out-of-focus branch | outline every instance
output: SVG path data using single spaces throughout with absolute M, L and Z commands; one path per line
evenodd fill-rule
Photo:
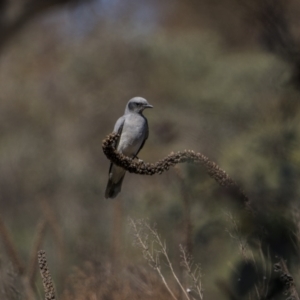
M 27 270 L 27 274 L 29 285 L 34 288 L 34 283 L 37 265 L 36 254 L 41 247 L 42 243 L 44 239 L 47 227 L 47 221 L 45 219 L 41 219 L 36 228 L 36 231 L 33 245 Z
M 169 170 L 169 168 L 181 163 L 190 163 L 201 164 L 206 170 L 209 176 L 216 180 L 219 185 L 226 188 L 230 193 L 239 199 L 243 205 L 249 206 L 249 199 L 240 188 L 236 182 L 223 170 L 214 162 L 209 160 L 207 157 L 200 153 L 196 153 L 191 150 L 186 150 L 174 153 L 173 152 L 163 159 L 155 163 L 145 163 L 145 162 L 127 157 L 115 150 L 115 144 L 120 135 L 111 132 L 103 141 L 102 145 L 104 153 L 110 161 L 128 171 L 128 172 L 143 175 L 148 175 L 161 174 L 165 171 Z
M 300 89 L 300 57 L 299 44 L 292 32 L 289 20 L 288 9 L 292 1 L 286 0 L 262 0 L 252 1 L 242 0 L 244 1 L 236 1 L 245 7 L 248 13 L 252 14 L 252 19 L 257 20 L 260 30 L 260 39 L 261 43 L 265 49 L 273 53 L 291 65 L 292 69 L 291 82 L 296 88 Z
M 280 56 L 287 61 L 294 63 L 295 61 L 299 61 L 299 52 L 296 46 L 295 40 L 292 35 L 286 14 L 287 7 L 289 3 L 288 1 L 274 0 L 265 0 L 261 2 L 261 8 L 258 14 L 258 18 L 262 26 L 262 41 L 266 48 L 270 51 L 275 53 Z
M 299 300 L 300 299 L 296 289 L 294 280 L 290 273 L 288 269 L 285 261 L 281 258 L 280 257 L 280 261 L 274 265 L 274 271 L 280 273 L 280 279 L 284 285 L 285 287 L 285 295 L 289 295 L 291 297 L 287 298 L 289 299 Z
M 23 263 L 18 253 L 14 243 L 13 242 L 10 234 L 0 216 L 0 237 L 2 241 L 8 255 L 11 260 L 14 267 L 20 275 L 23 275 L 25 268 Z
M 181 193 L 182 194 L 183 208 L 183 217 L 184 237 L 184 247 L 186 252 L 190 255 L 192 252 L 193 245 L 192 240 L 192 227 L 191 215 L 190 200 L 190 196 L 184 180 L 183 174 L 181 174 L 179 167 L 175 167 L 175 172 L 179 180 Z
M 55 7 L 62 6 L 68 4 L 75 4 L 81 2 L 88 1 L 90 0 L 42 0 L 44 1 L 36 0 L 31 0 L 24 4 L 23 0 L 19 3 L 15 1 L 0 0 L 0 52 L 6 44 L 16 35 L 18 34 L 21 29 L 25 26 L 34 18 L 39 15 L 44 13 L 50 9 Z M 11 20 L 6 16 L 12 5 L 20 5 L 21 7 L 20 12 Z

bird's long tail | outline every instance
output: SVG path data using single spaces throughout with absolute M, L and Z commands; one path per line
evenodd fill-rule
M 113 182 L 111 178 L 109 178 L 106 189 L 105 194 L 105 198 L 115 198 L 120 192 L 122 187 L 122 183 L 125 175 L 125 171 L 124 174 L 119 180 L 117 183 Z

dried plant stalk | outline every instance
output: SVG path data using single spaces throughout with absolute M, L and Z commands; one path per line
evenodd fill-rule
M 11 238 L 11 236 L 0 216 L 0 235 L 5 248 L 8 255 L 9 256 L 14 267 L 21 276 L 24 273 L 25 269 L 24 265 L 20 257 L 19 256 L 14 244 Z
M 54 300 L 56 299 L 55 295 L 55 291 L 52 279 L 47 263 L 46 254 L 44 250 L 40 250 L 39 252 L 38 250 L 38 259 L 41 276 L 42 278 L 45 295 L 45 300 Z
M 237 242 L 241 256 L 242 256 L 245 262 L 250 262 L 248 261 L 252 260 L 253 254 L 253 252 L 251 256 L 251 250 L 249 250 L 247 239 L 242 233 L 240 229 L 240 226 L 238 220 L 229 212 L 224 212 L 225 215 L 229 224 L 230 224 L 232 228 L 231 229 L 227 228 L 225 228 L 225 230 L 233 240 Z M 253 262 L 255 262 L 254 259 Z
M 191 211 L 190 196 L 187 188 L 185 184 L 184 178 L 179 168 L 176 165 L 175 169 L 175 173 L 177 176 L 179 180 L 181 193 L 182 197 L 183 207 L 183 218 L 184 238 L 184 244 L 185 251 L 189 254 L 193 253 L 192 252 L 193 247 L 192 238 L 192 227 L 193 229 L 191 218 Z
M 112 233 L 111 254 L 111 258 L 114 264 L 114 270 L 118 270 L 120 263 L 122 250 L 121 252 L 122 246 L 122 232 L 123 224 L 122 226 L 123 216 L 122 201 L 114 201 L 113 206 L 113 226 Z
M 30 286 L 33 287 L 36 273 L 37 265 L 36 254 L 41 247 L 45 234 L 47 226 L 47 221 L 43 218 L 38 224 L 36 230 L 34 241 L 32 249 L 28 266 L 27 271 L 27 275 Z
M 129 218 L 129 222 L 134 236 L 136 245 L 140 247 L 142 250 L 144 258 L 145 258 L 150 266 L 155 270 L 156 270 L 162 280 L 163 283 L 173 299 L 177 300 L 177 298 L 169 286 L 161 270 L 161 267 L 158 253 L 154 251 L 152 246 L 149 245 L 148 238 L 148 234 L 145 234 L 143 231 L 145 224 L 145 222 L 141 220 L 139 221 L 134 221 L 133 219 Z
M 47 221 L 48 227 L 53 235 L 55 246 L 56 244 L 56 255 L 59 261 L 58 278 L 59 286 L 63 286 L 64 279 L 66 278 L 65 274 L 66 270 L 65 263 L 65 241 L 60 222 L 54 209 L 50 204 L 50 200 L 42 195 L 41 195 L 36 199 L 42 211 L 44 217 Z
M 174 269 L 168 253 L 166 244 L 161 238 L 155 227 L 150 225 L 147 221 L 143 220 L 139 220 L 135 221 L 130 218 L 129 220 L 130 224 L 135 240 L 135 244 L 141 248 L 144 256 L 148 263 L 153 269 L 157 271 L 167 289 L 171 295 L 173 299 L 177 299 L 175 295 L 172 291 L 165 278 L 162 272 L 161 268 L 160 257 L 164 258 L 167 266 L 171 272 L 173 277 L 177 283 L 183 294 L 185 299 L 190 300 L 189 289 L 185 289 L 179 279 Z M 196 272 L 199 276 L 200 273 L 196 270 L 194 279 L 198 281 L 196 286 L 202 294 L 201 287 L 201 283 L 199 283 L 200 277 L 196 279 Z M 192 267 L 190 263 L 189 267 Z
M 64 238 L 59 221 L 56 214 L 54 210 L 49 203 L 49 201 L 43 197 L 39 197 L 37 200 L 43 213 L 44 217 L 47 221 L 49 228 L 51 229 L 54 236 L 54 242 L 55 242 L 57 246 L 58 253 L 57 253 L 61 264 L 63 264 L 64 260 L 64 255 L 65 251 L 64 246 L 65 248 Z
M 202 275 L 201 273 L 201 269 L 199 264 L 195 264 L 193 258 L 182 245 L 178 245 L 181 253 L 181 266 L 184 267 L 188 274 L 188 275 L 192 282 L 192 288 L 187 288 L 187 293 L 193 297 L 193 298 L 202 300 L 203 298 L 203 289 L 201 279 Z
M 181 163 L 190 163 L 201 164 L 206 170 L 209 176 L 216 180 L 219 185 L 228 189 L 233 194 L 240 198 L 243 204 L 249 207 L 249 199 L 240 188 L 236 182 L 223 170 L 214 162 L 209 160 L 207 157 L 200 153 L 196 153 L 192 150 L 186 150 L 173 153 L 173 152 L 163 159 L 155 163 L 147 163 L 140 160 L 130 158 L 115 150 L 115 145 L 120 135 L 116 133 L 110 133 L 103 141 L 102 145 L 103 151 L 107 158 L 115 164 L 123 168 L 129 172 L 144 175 L 148 175 L 161 174 L 165 171 L 169 170 L 169 168 Z

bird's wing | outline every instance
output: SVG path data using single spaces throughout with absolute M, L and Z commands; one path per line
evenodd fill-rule
M 122 131 L 125 120 L 125 116 L 123 116 L 119 118 L 115 124 L 113 132 L 116 133 L 121 134 L 121 130 Z
M 125 121 L 125 117 L 123 116 L 119 118 L 116 123 L 114 127 L 113 133 L 117 133 L 121 136 L 123 128 Z M 115 147 L 117 149 L 120 139 L 120 136 L 116 142 Z
M 117 133 L 121 136 L 123 128 L 125 121 L 125 117 L 123 116 L 119 118 L 116 123 L 114 127 L 113 133 Z M 115 143 L 115 149 L 117 149 L 120 139 L 120 136 L 117 141 Z M 109 174 L 110 174 L 112 169 L 113 163 L 111 163 L 110 166 L 109 170 Z
M 114 128 L 114 132 L 121 133 L 119 132 L 121 128 L 121 130 L 122 130 L 125 120 L 125 116 L 123 116 L 119 118 L 116 123 Z
M 145 119 L 146 121 L 146 130 L 145 137 L 140 147 L 137 151 L 133 158 L 136 158 L 138 154 L 143 147 L 145 143 L 148 138 L 149 134 L 148 124 L 147 119 Z

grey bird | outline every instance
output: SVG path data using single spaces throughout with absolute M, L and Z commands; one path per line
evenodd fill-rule
M 148 123 L 146 119 L 143 114 L 143 110 L 147 108 L 153 108 L 153 106 L 148 103 L 147 100 L 141 97 L 135 97 L 130 99 L 126 106 L 124 115 L 118 119 L 114 127 L 114 132 L 120 134 L 120 137 L 116 143 L 116 150 L 129 157 L 135 158 L 139 152 L 143 147 L 148 137 Z M 105 193 L 105 198 L 115 198 L 119 194 L 121 190 L 122 184 L 126 171 L 122 168 L 115 165 L 111 163 L 109 170 L 109 177 Z

